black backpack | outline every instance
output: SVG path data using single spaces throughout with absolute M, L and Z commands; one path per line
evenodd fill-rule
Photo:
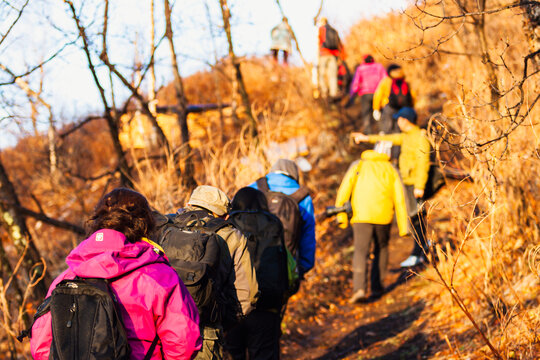
M 154 213 L 154 217 L 156 221 L 156 228 L 153 238 L 163 249 L 169 260 L 170 265 L 174 268 L 190 293 L 199 311 L 201 324 L 207 325 L 221 322 L 221 317 L 217 301 L 217 296 L 220 292 L 223 285 L 218 274 L 221 256 L 221 248 L 218 242 L 222 240 L 215 233 L 216 229 L 206 229 L 206 221 L 202 220 L 203 214 L 208 215 L 203 211 L 190 211 L 172 215 L 166 217 L 160 214 Z
M 413 105 L 412 95 L 411 94 L 409 84 L 403 79 L 392 79 L 390 95 L 389 96 L 389 100 L 388 104 L 395 109 L 400 109 L 403 107 L 412 107 Z
M 277 216 L 282 223 L 284 231 L 284 240 L 285 244 L 294 257 L 296 257 L 303 221 L 298 204 L 306 197 L 309 195 L 307 188 L 301 187 L 294 193 L 290 195 L 287 195 L 281 192 L 270 191 L 266 177 L 262 177 L 256 181 L 258 189 L 264 193 L 267 199 L 269 211 L 276 216 Z
M 62 280 L 38 308 L 34 318 L 34 322 L 40 317 L 50 311 L 51 315 L 52 340 L 49 359 L 58 360 L 89 359 L 130 359 L 131 351 L 122 319 L 116 307 L 117 300 L 110 290 L 109 283 L 129 274 L 127 273 L 113 279 L 81 278 L 77 277 L 72 280 Z M 144 359 L 150 359 L 155 349 L 158 339 L 157 334 L 152 344 Z M 18 339 L 20 341 L 27 336 L 31 337 L 31 327 L 22 332 Z
M 248 241 L 247 246 L 252 261 L 255 268 L 260 294 L 256 307 L 259 309 L 275 309 L 280 310 L 286 300 L 289 289 L 289 285 L 287 263 L 287 255 L 283 235 L 283 227 L 280 220 L 274 215 L 265 211 L 259 210 L 255 211 L 235 211 L 230 214 L 228 221 L 245 235 Z
M 325 26 L 325 39 L 322 45 L 322 47 L 330 50 L 337 50 L 339 49 L 340 41 L 339 36 L 337 32 L 334 28 L 327 24 Z

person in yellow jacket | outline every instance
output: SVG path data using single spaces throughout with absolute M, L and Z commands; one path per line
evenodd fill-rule
M 400 236 L 405 236 L 408 232 L 408 222 L 403 187 L 398 172 L 391 164 L 389 155 L 391 144 L 387 142 L 379 144 L 372 150 L 367 150 L 362 153 L 361 160 L 353 162 L 349 168 L 339 188 L 335 205 L 340 207 L 350 200 L 352 209 L 352 217 L 350 221 L 353 229 L 354 239 L 353 274 L 353 295 L 348 302 L 353 303 L 366 299 L 367 285 L 367 262 L 371 241 L 375 243 L 375 256 L 371 272 L 371 297 L 378 297 L 385 291 L 382 282 L 385 276 L 388 259 L 388 245 L 391 226 L 395 210 Z M 339 213 L 337 217 L 340 227 L 344 228 L 348 227 L 348 218 L 346 213 Z
M 415 247 L 410 257 L 400 264 L 404 267 L 416 266 L 426 260 L 425 253 L 428 249 L 425 237 L 425 217 L 424 210 L 419 207 L 419 203 L 422 201 L 430 167 L 430 159 L 431 147 L 425 132 L 416 125 L 417 117 L 415 110 L 409 107 L 404 107 L 393 115 L 402 133 L 385 135 L 365 135 L 354 131 L 351 135 L 356 143 L 365 142 L 391 141 L 395 145 L 401 145 L 401 152 L 399 158 L 399 170 L 404 184 L 408 211 L 414 229 L 412 234 L 415 239 Z
M 414 107 L 416 95 L 405 78 L 402 67 L 396 64 L 390 64 L 387 69 L 388 76 L 381 80 L 378 85 L 373 96 L 373 117 L 376 121 L 380 120 L 378 129 L 386 134 L 399 132 L 396 122 L 393 119 L 393 115 L 403 107 Z

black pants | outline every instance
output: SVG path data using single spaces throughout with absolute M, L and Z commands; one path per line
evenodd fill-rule
M 280 323 L 282 318 L 278 312 L 274 312 L 255 309 L 239 324 L 227 332 L 225 339 L 225 349 L 231 355 L 234 360 L 279 360 L 280 354 L 279 340 L 281 335 Z
M 408 213 L 412 224 L 412 235 L 415 241 L 414 248 L 411 255 L 426 258 L 425 253 L 428 253 L 429 250 L 425 235 L 426 233 L 426 223 L 425 219 L 426 213 L 424 208 L 419 209 L 419 205 L 418 202 L 423 200 L 417 200 L 414 196 L 414 185 L 405 185 L 405 194 Z
M 374 124 L 373 111 L 373 94 L 365 94 L 360 97 L 361 111 L 359 118 L 359 122 L 357 124 L 357 128 L 362 129 L 362 132 L 367 135 L 375 133 L 373 128 Z
M 368 257 L 372 240 L 374 244 L 374 257 L 371 270 L 371 290 L 374 292 L 380 291 L 384 289 L 382 282 L 385 276 L 388 260 L 388 245 L 390 234 L 391 224 L 384 225 L 364 223 L 352 223 L 354 238 L 353 273 L 353 293 L 361 289 L 367 291 L 367 273 Z
M 280 50 L 276 49 L 271 49 L 272 55 L 275 61 L 278 62 L 278 55 Z M 283 63 L 286 64 L 288 63 L 288 52 L 284 50 L 281 50 L 283 54 Z

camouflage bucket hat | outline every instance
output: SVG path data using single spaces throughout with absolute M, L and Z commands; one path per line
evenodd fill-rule
M 222 216 L 229 212 L 230 208 L 230 201 L 226 194 L 221 190 L 215 187 L 206 185 L 201 185 L 196 188 L 192 193 L 187 205 L 198 206 L 204 208 L 211 211 L 217 215 Z

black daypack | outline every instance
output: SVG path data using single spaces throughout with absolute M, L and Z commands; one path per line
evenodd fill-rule
M 218 235 L 215 234 L 215 229 L 206 229 L 206 221 L 202 220 L 203 211 L 191 211 L 167 217 L 154 213 L 157 228 L 154 237 L 155 241 L 162 247 L 169 260 L 170 265 L 174 268 L 190 293 L 199 311 L 201 323 L 207 325 L 221 322 L 221 318 L 217 302 L 217 295 L 221 290 L 222 285 L 219 280 L 218 274 L 221 252 Z
M 276 216 L 277 216 L 282 223 L 284 232 L 284 242 L 290 252 L 296 257 L 298 248 L 303 221 L 298 204 L 306 197 L 309 195 L 307 188 L 301 187 L 294 193 L 290 195 L 287 195 L 281 192 L 274 191 L 270 191 L 266 177 L 262 177 L 256 181 L 259 190 L 263 192 L 267 199 L 269 211 Z
M 82 278 L 77 277 L 72 280 L 62 280 L 38 308 L 34 318 L 34 322 L 40 317 L 50 311 L 51 316 L 52 339 L 49 359 L 62 360 L 89 359 L 94 360 L 103 359 L 130 359 L 131 351 L 122 319 L 116 307 L 116 299 L 109 287 L 109 283 L 127 275 L 127 273 L 113 279 Z M 158 342 L 157 334 L 152 344 L 144 359 L 150 359 Z M 19 342 L 26 336 L 31 337 L 31 327 L 18 336 Z
M 343 94 L 347 94 L 352 80 L 352 76 L 350 71 L 345 61 L 340 61 L 338 67 L 338 87 L 342 93 Z
M 231 223 L 245 235 L 248 241 L 247 246 L 252 261 L 255 268 L 260 294 L 257 304 L 257 309 L 275 309 L 280 310 L 286 299 L 289 289 L 289 285 L 287 263 L 287 255 L 283 235 L 283 227 L 280 220 L 274 215 L 265 211 L 260 210 L 256 211 L 235 211 L 230 214 L 228 221 Z
M 412 107 L 413 105 L 412 95 L 411 94 L 409 84 L 403 79 L 392 79 L 390 95 L 389 96 L 389 100 L 388 104 L 395 109 L 400 109 L 403 107 Z
M 334 28 L 327 24 L 325 26 L 325 39 L 322 45 L 322 47 L 330 50 L 337 50 L 339 49 L 340 41 L 339 36 L 337 32 Z

